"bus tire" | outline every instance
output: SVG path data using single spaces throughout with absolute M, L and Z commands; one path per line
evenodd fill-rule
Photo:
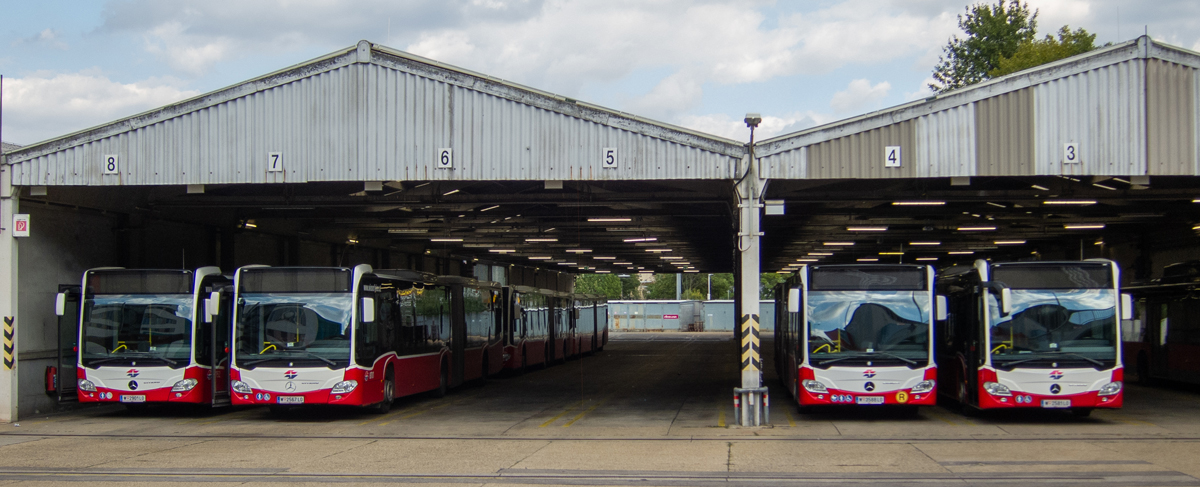
M 1086 418 L 1090 416 L 1093 411 L 1093 408 L 1088 408 L 1074 408 L 1070 411 L 1075 417 L 1080 418 Z
M 439 387 L 433 391 L 433 396 L 436 398 L 442 398 L 446 396 L 448 388 L 448 368 L 446 363 L 444 360 L 441 365 L 440 372 Z
M 389 371 L 385 379 L 383 387 L 383 400 L 370 408 L 372 413 L 379 414 L 385 414 L 389 412 L 394 400 L 395 390 L 395 383 L 391 372 Z

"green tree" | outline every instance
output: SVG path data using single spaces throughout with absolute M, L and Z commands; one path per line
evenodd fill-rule
M 1092 34 L 1081 28 L 1074 31 L 1070 30 L 1069 26 L 1063 26 L 1057 34 L 1057 39 L 1050 35 L 1046 35 L 1043 39 L 1026 41 L 1022 42 L 1012 56 L 1001 58 L 996 68 L 988 72 L 989 76 L 994 78 L 1087 52 L 1095 48 L 1094 43 L 1096 35 Z
M 610 299 L 619 299 L 622 294 L 622 284 L 621 279 L 614 275 L 610 274 L 581 274 L 576 276 L 575 285 L 575 291 L 578 293 L 603 295 Z
M 965 15 L 959 15 L 958 24 L 965 34 L 966 38 L 952 37 L 945 47 L 933 74 L 935 82 L 928 86 L 937 92 L 942 93 L 980 82 L 989 78 L 989 73 L 999 67 L 1000 59 L 1013 57 L 1022 43 L 1034 41 L 1038 11 L 1031 12 L 1028 5 L 1018 0 L 997 0 L 995 5 L 978 4 L 967 7 Z
M 655 280 L 646 286 L 646 299 L 653 300 L 672 300 L 676 299 L 676 278 L 675 274 L 660 273 L 655 275 Z
M 780 283 L 786 280 L 787 276 L 776 273 L 762 273 L 760 276 L 760 299 L 775 299 L 775 286 Z
M 635 275 L 632 275 L 620 278 L 621 282 L 621 299 L 643 299 L 641 292 L 640 294 L 641 284 L 640 279 Z

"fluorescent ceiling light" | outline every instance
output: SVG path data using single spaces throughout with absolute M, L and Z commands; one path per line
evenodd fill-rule
M 1034 189 L 1045 191 L 1049 191 L 1049 188 L 1034 184 L 1034 185 L 1030 186 Z
M 646 252 L 655 253 L 670 252 L 673 250 L 669 249 L 646 249 Z
M 1097 183 L 1093 183 L 1093 186 L 1108 190 L 1112 190 L 1114 191 L 1118 189 L 1116 188 Z
M 914 260 L 919 261 L 936 261 L 939 259 L 936 257 L 920 257 L 922 258 L 917 258 Z
M 597 270 L 595 271 L 596 273 L 605 274 L 609 273 L 612 271 L 606 270 Z
M 613 262 L 614 265 L 623 265 L 627 266 L 632 265 L 632 262 Z
M 617 258 L 614 256 L 594 256 L 593 259 L 598 260 L 614 260 Z
M 650 237 L 648 238 L 634 238 L 624 239 L 623 241 L 627 243 L 638 242 L 656 242 L 658 238 Z
M 422 228 L 389 228 L 388 231 L 389 234 L 423 234 L 428 232 L 428 229 Z
M 1105 228 L 1106 224 L 1100 223 L 1094 224 L 1065 224 L 1064 229 L 1074 230 L 1093 229 L 1101 229 Z
M 942 243 L 938 241 L 914 241 L 909 243 L 909 245 L 916 246 L 937 246 Z
M 590 218 L 586 221 L 591 222 L 630 222 L 633 220 L 630 218 Z
M 797 262 L 818 262 L 819 260 L 820 259 L 804 258 L 800 258 L 802 259 L 797 259 Z
M 347 241 L 348 244 L 355 245 L 359 243 L 359 240 L 358 240 L 354 238 L 349 238 Z
M 1081 206 L 1086 205 L 1092 205 L 1097 203 L 1097 200 L 1045 200 L 1042 204 L 1049 205 L 1077 205 Z
M 949 254 L 947 255 L 971 255 L 975 253 L 974 251 L 951 251 L 947 253 Z
M 580 248 L 576 249 L 566 249 L 566 252 L 575 253 L 579 254 L 582 253 L 588 253 L 592 252 L 592 249 L 585 249 Z
M 998 240 L 993 243 L 999 245 L 1022 245 L 1027 242 L 1024 240 Z
M 490 248 L 495 246 L 494 244 L 484 243 L 464 243 L 462 247 L 471 248 Z
M 556 242 L 559 240 L 556 238 L 527 238 L 526 237 L 525 242 Z
M 489 249 L 488 252 L 495 253 L 502 253 L 500 254 L 509 253 L 513 253 L 517 251 L 513 249 Z
M 575 262 L 561 262 L 557 264 L 559 265 L 566 266 L 574 266 L 578 264 Z
M 852 246 L 856 243 L 854 242 L 824 242 L 823 245 L 826 246 Z
M 964 226 L 956 228 L 959 231 L 992 231 L 996 230 L 996 226 Z
M 884 256 L 897 256 L 904 255 L 904 252 L 879 252 L 879 255 Z
M 987 202 L 987 204 L 993 206 L 1001 208 L 1008 208 L 1005 205 L 992 202 Z
M 695 269 L 687 269 L 689 270 L 684 270 L 684 273 L 699 273 L 699 270 Z
M 553 258 L 550 256 L 531 256 L 527 258 L 530 260 L 549 260 Z
M 880 232 L 887 231 L 888 227 L 886 226 L 849 226 L 845 228 L 847 231 L 858 232 Z
M 893 206 L 939 206 L 944 205 L 947 203 L 944 201 L 897 201 L 892 203 Z
M 444 193 L 443 192 L 443 196 L 447 196 L 460 192 L 460 189 L 455 189 L 448 192 Z
M 430 238 L 431 242 L 461 242 L 464 240 L 461 238 Z
M 494 209 L 499 208 L 500 205 L 495 205 L 490 207 L 489 207 L 479 210 L 480 212 L 484 212 L 489 211 Z
M 862 262 L 877 262 L 880 260 L 877 258 L 859 258 L 855 261 Z
M 812 256 L 830 256 L 835 255 L 831 252 L 808 252 L 807 255 Z
M 681 256 L 661 256 L 663 257 L 659 257 L 663 260 L 682 260 L 685 258 Z

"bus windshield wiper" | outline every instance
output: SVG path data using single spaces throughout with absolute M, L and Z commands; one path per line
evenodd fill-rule
M 1079 354 L 1068 352 L 1044 352 L 1044 355 L 1006 362 L 996 365 L 999 367 L 1010 367 L 1021 364 L 1041 360 L 1058 360 L 1057 356 L 1068 355 L 1084 360 L 1100 367 L 1104 366 L 1103 362 Z
M 131 360 L 140 360 L 149 359 L 160 360 L 172 366 L 179 365 L 177 361 L 167 358 L 164 356 L 157 355 L 146 352 L 126 352 L 121 356 L 100 358 L 89 361 L 89 364 L 92 365 L 117 361 Z
M 856 352 L 852 355 L 848 355 L 822 360 L 819 365 L 821 366 L 845 360 L 861 358 L 870 358 L 878 355 L 882 355 L 888 358 L 893 358 L 902 361 L 911 365 L 916 365 L 917 362 L 891 353 L 875 351 L 876 352 Z
M 306 350 L 283 350 L 283 351 L 276 352 L 280 354 L 289 353 L 300 353 L 304 355 L 304 358 L 310 358 L 319 360 L 333 367 L 337 367 L 337 363 L 331 360 L 313 353 Z M 254 360 L 240 364 L 242 367 L 250 367 L 257 364 L 275 360 L 294 359 L 298 357 L 292 357 L 285 355 L 277 355 L 271 357 Z

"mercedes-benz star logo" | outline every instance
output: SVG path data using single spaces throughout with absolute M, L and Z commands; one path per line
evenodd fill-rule
M 138 384 L 136 381 L 132 380 L 128 383 L 128 386 L 129 390 L 133 391 L 138 389 Z
M 1061 388 L 1059 384 L 1052 384 L 1050 388 L 1050 392 L 1053 394 L 1057 394 L 1061 392 Z
M 870 392 L 872 392 L 875 388 L 875 384 L 872 382 L 866 382 L 864 387 L 865 391 Z
M 285 390 L 290 392 L 295 391 L 296 388 L 294 383 L 290 381 L 285 384 Z

